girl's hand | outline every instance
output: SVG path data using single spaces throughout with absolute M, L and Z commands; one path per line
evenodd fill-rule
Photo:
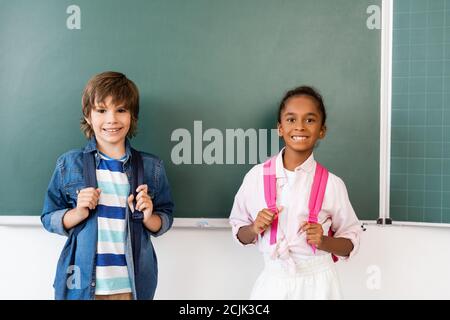
M 259 234 L 263 232 L 268 229 L 268 228 L 272 223 L 276 216 L 273 212 L 266 208 L 265 208 L 258 213 L 257 217 L 252 226 L 253 226 L 252 229 L 255 234 Z M 278 212 L 282 212 L 282 207 L 280 207 L 279 209 L 278 207 Z
M 80 190 L 77 195 L 77 205 L 76 209 L 78 214 L 81 218 L 87 218 L 89 214 L 89 209 L 93 210 L 97 206 L 101 191 L 99 188 L 95 189 L 91 187 L 87 188 L 85 188 Z
M 137 203 L 136 204 L 136 209 L 143 212 L 144 216 L 144 222 L 148 220 L 152 214 L 153 210 L 153 203 L 150 196 L 148 194 L 148 186 L 145 184 L 139 186 L 136 190 L 137 194 L 136 199 Z M 128 198 L 128 204 L 132 212 L 134 212 L 134 210 L 133 201 L 134 197 L 132 193 Z
M 300 229 L 302 233 L 306 231 L 306 235 L 307 243 L 311 245 L 315 245 L 317 249 L 318 248 L 319 248 L 323 241 L 323 229 L 321 224 L 317 223 L 311 223 L 305 222 L 301 225 Z

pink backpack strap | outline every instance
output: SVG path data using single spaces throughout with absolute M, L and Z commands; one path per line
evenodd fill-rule
M 277 214 L 276 218 L 273 220 L 270 231 L 270 245 L 275 244 L 277 240 L 278 218 L 278 211 L 276 205 L 276 155 L 266 161 L 263 166 L 264 188 L 264 193 L 266 204 L 268 209 Z M 328 170 L 317 162 L 316 169 L 310 195 L 309 204 L 309 216 L 308 221 L 311 223 L 318 223 L 318 215 L 321 209 L 328 179 Z M 328 235 L 333 236 L 333 232 L 330 227 Z M 334 263 L 338 260 L 336 256 L 332 254 Z M 316 247 L 312 245 L 312 249 L 315 254 L 316 251 Z
M 276 214 L 279 214 L 276 205 L 276 192 L 277 194 L 276 185 L 276 155 L 266 161 L 263 166 L 264 186 L 264 194 L 267 207 L 269 210 Z M 270 245 L 276 244 L 277 238 L 278 220 L 278 216 L 276 216 L 272 223 L 270 230 Z
M 310 195 L 309 204 L 309 222 L 316 223 L 318 222 L 318 215 L 321 209 L 326 188 L 328 177 L 328 170 L 318 163 L 317 163 L 313 182 Z
M 308 222 L 313 223 L 318 223 L 318 215 L 321 210 L 327 183 L 329 174 L 327 169 L 317 162 L 316 167 L 313 183 L 310 195 L 309 204 L 309 215 Z M 332 231 L 331 226 L 327 236 L 333 236 L 334 232 Z M 333 260 L 335 263 L 338 259 L 336 256 L 332 254 Z M 313 251 L 315 254 L 316 250 L 315 245 L 311 245 Z
M 310 195 L 309 204 L 309 214 L 308 223 L 318 223 L 318 215 L 321 209 L 322 204 L 328 178 L 328 171 L 324 167 L 317 163 L 313 182 Z M 313 251 L 315 254 L 316 250 L 315 245 L 311 245 Z

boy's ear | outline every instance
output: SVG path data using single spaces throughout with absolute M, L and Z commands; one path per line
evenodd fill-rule
M 84 117 L 85 121 L 90 125 L 91 125 L 91 123 L 89 119 L 90 118 Z

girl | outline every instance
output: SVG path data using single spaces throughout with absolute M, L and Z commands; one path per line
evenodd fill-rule
M 230 218 L 233 234 L 241 245 L 257 244 L 264 257 L 265 267 L 255 283 L 251 295 L 251 299 L 341 299 L 341 294 L 336 273 L 330 253 L 339 256 L 345 260 L 354 255 L 359 245 L 360 224 L 350 203 L 345 185 L 340 178 L 328 172 L 314 160 L 313 151 L 317 141 L 324 138 L 326 131 L 326 112 L 321 95 L 312 87 L 302 86 L 287 92 L 280 104 L 278 114 L 278 133 L 285 141 L 285 148 L 271 161 L 254 166 L 247 174 L 235 198 Z M 270 199 L 269 177 L 271 164 L 273 168 L 273 196 L 274 202 L 270 209 L 268 203 Z M 319 170 L 326 177 L 324 182 L 317 178 Z M 322 183 L 323 188 L 315 188 L 316 180 Z M 313 200 L 321 198 L 318 190 L 322 190 L 323 202 Z M 334 232 L 334 236 L 323 235 L 330 230 Z M 314 212 L 314 203 L 318 209 Z M 316 198 L 310 197 L 313 192 Z

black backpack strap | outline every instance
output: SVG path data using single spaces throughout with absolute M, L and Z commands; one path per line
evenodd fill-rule
M 139 152 L 132 148 L 131 149 L 132 158 L 131 161 L 132 170 L 131 183 L 132 193 L 134 197 L 134 205 L 136 202 L 136 198 L 137 194 L 136 190 L 138 186 L 144 184 L 144 175 L 143 162 L 142 157 Z M 133 220 L 143 220 L 143 213 L 135 209 L 131 216 Z
M 129 216 L 132 249 L 135 277 L 139 270 L 139 260 L 141 248 L 141 238 L 143 230 L 143 212 L 135 210 Z M 134 197 L 133 204 L 136 209 L 136 198 L 137 194 L 136 190 L 138 186 L 144 184 L 144 170 L 142 157 L 139 152 L 134 149 L 131 149 L 131 161 L 132 171 L 130 187 Z M 89 153 L 83 153 L 83 175 L 86 187 L 90 187 L 97 188 L 96 171 L 94 151 Z M 84 226 L 85 222 L 76 227 L 73 235 L 76 236 Z M 92 213 L 93 209 L 89 211 Z
M 130 187 L 131 187 L 131 191 L 134 197 L 133 203 L 135 210 L 130 215 L 129 224 L 130 222 L 131 239 L 135 277 L 139 271 L 139 261 L 141 249 L 141 238 L 143 231 L 143 220 L 144 216 L 142 211 L 136 210 L 136 198 L 137 194 L 136 190 L 138 186 L 144 184 L 144 173 L 143 162 L 142 157 L 139 152 L 132 148 L 131 149 L 131 161 L 132 171 Z
M 88 153 L 83 153 L 83 175 L 85 184 L 85 188 L 91 187 L 97 188 L 96 170 L 95 161 L 95 157 L 93 151 Z M 86 223 L 87 219 L 86 218 L 83 222 L 76 226 L 73 232 L 72 236 L 76 237 L 79 233 L 84 227 Z M 92 214 L 94 210 L 89 209 L 89 217 Z
M 97 188 L 96 172 L 95 159 L 94 152 L 91 152 L 87 153 L 83 153 L 83 175 L 85 183 L 86 188 L 90 187 Z

